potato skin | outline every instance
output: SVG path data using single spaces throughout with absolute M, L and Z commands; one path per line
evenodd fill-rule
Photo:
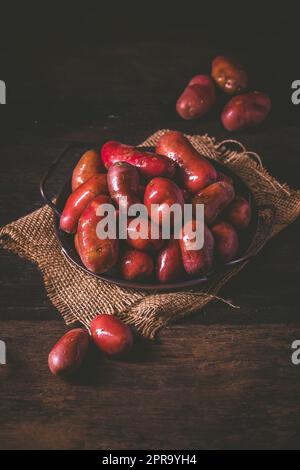
M 156 223 L 161 225 L 163 219 L 163 215 L 168 213 L 170 207 L 174 204 L 179 204 L 183 209 L 184 202 L 184 198 L 182 190 L 171 180 L 166 178 L 158 177 L 154 178 L 147 184 L 144 195 L 144 204 L 148 211 L 149 217 Z M 158 210 L 151 210 L 151 204 L 155 204 L 159 205 Z
M 205 114 L 212 108 L 216 100 L 215 86 L 211 78 L 205 75 L 196 75 L 189 83 L 177 101 L 176 106 L 177 113 L 184 119 L 188 120 L 202 117 Z
M 212 62 L 212 67 L 211 74 L 217 85 L 221 89 L 226 93 L 232 95 L 240 92 L 246 89 L 248 84 L 248 77 L 243 67 L 236 61 L 229 57 L 223 56 L 217 56 Z
M 79 369 L 87 353 L 89 345 L 89 336 L 88 331 L 84 328 L 77 328 L 69 331 L 59 339 L 50 352 L 48 358 L 48 365 L 52 374 L 66 377 L 71 375 Z
M 249 226 L 251 218 L 252 212 L 251 207 L 249 203 L 245 198 L 238 196 L 234 200 L 230 205 L 226 211 L 226 219 L 238 230 L 245 230 Z
M 217 180 L 217 172 L 213 165 L 199 153 L 197 151 L 183 134 L 178 131 L 168 131 L 160 138 L 156 146 L 156 152 L 162 155 L 164 155 L 178 164 L 185 189 L 192 193 L 195 193 Z
M 74 239 L 74 246 L 76 251 L 79 256 L 80 256 L 80 251 L 78 238 L 78 234 L 76 233 L 75 232 Z
M 215 248 L 216 254 L 221 261 L 226 263 L 232 260 L 236 255 L 238 251 L 239 247 L 239 240 L 237 232 L 233 226 L 227 222 L 223 221 L 214 224 L 211 228 L 215 241 Z
M 75 191 L 80 185 L 84 183 L 93 176 L 98 173 L 104 173 L 105 169 L 101 160 L 100 153 L 93 149 L 87 151 L 83 154 L 75 167 L 73 171 L 72 178 L 72 191 Z
M 175 173 L 175 166 L 173 162 L 163 156 L 136 148 L 132 146 L 123 144 L 115 141 L 108 141 L 102 146 L 101 153 L 102 160 L 106 169 L 108 170 L 112 164 L 121 161 L 126 162 L 136 167 L 139 171 L 141 175 L 147 179 L 150 179 L 159 176 L 173 177 Z
M 161 232 L 160 234 L 160 238 L 155 239 L 151 237 L 151 224 L 149 219 L 142 219 L 141 223 L 146 225 L 147 227 L 148 238 L 144 238 L 140 237 L 135 239 L 131 238 L 131 233 L 137 234 L 135 233 L 140 230 L 140 224 L 135 228 L 131 228 L 131 222 L 136 218 L 132 217 L 128 217 L 127 231 L 127 235 L 126 244 L 132 248 L 143 251 L 152 252 L 158 251 L 165 245 L 165 241 L 161 237 Z
M 201 250 L 190 250 L 189 245 L 192 240 L 190 231 L 196 229 L 196 220 L 194 219 L 185 224 L 182 229 L 181 234 L 179 241 L 183 264 L 185 270 L 187 274 L 192 275 L 203 274 L 210 270 L 212 266 L 214 258 L 214 238 L 209 228 L 204 223 L 204 244 Z
M 264 93 L 255 91 L 250 93 L 245 94 L 234 97 L 227 103 L 222 112 L 221 119 L 224 126 L 228 131 L 235 131 L 244 129 L 258 125 L 264 121 L 271 109 L 271 102 L 269 97 Z
M 120 209 L 121 207 L 125 210 L 133 204 L 142 202 L 139 195 L 139 175 L 137 169 L 133 166 L 125 162 L 115 162 L 109 169 L 107 175 L 107 181 L 109 193 L 112 199 Z M 128 200 L 125 203 L 124 197 Z
M 208 186 L 198 193 L 193 197 L 192 202 L 194 209 L 195 209 L 196 204 L 204 204 L 204 218 L 206 224 L 211 224 L 218 216 L 223 209 L 233 201 L 235 194 L 233 186 L 225 181 L 219 181 Z
M 104 314 L 100 314 L 91 321 L 91 335 L 94 343 L 102 352 L 111 357 L 128 353 L 132 346 L 133 342 L 133 337 L 130 328 L 118 318 L 112 315 Z
M 101 219 L 101 217 L 96 214 L 99 207 L 106 202 L 112 204 L 111 199 L 105 195 L 100 195 L 91 201 L 82 214 L 78 224 L 78 241 L 81 259 L 86 268 L 95 273 L 104 273 L 116 264 L 118 259 L 119 243 L 117 239 L 112 239 L 108 238 L 104 239 L 99 239 L 96 232 L 96 228 Z
M 108 194 L 107 179 L 105 174 L 96 174 L 93 176 L 80 186 L 68 197 L 60 219 L 60 229 L 68 233 L 75 233 L 77 228 L 79 218 L 86 207 L 98 194 Z
M 134 281 L 145 280 L 149 278 L 152 274 L 154 270 L 154 266 L 153 261 L 151 257 L 148 253 L 130 248 L 127 248 L 124 252 L 121 258 L 120 263 L 120 271 L 123 279 L 130 281 Z
M 180 279 L 180 278 L 184 272 L 182 258 L 179 243 L 177 239 L 171 239 L 163 249 L 161 250 L 157 259 L 156 269 L 157 279 L 162 283 L 166 283 L 174 281 Z

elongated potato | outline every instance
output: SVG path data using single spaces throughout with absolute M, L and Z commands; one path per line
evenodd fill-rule
M 184 203 L 184 199 L 182 190 L 170 179 L 161 177 L 156 177 L 158 178 L 154 178 L 147 184 L 144 195 L 144 203 L 148 211 L 149 217 L 156 223 L 161 225 L 164 217 L 170 215 L 170 207 L 175 204 L 178 204 L 182 210 Z M 157 209 L 151 205 L 158 205 Z M 170 218 L 170 223 L 172 223 L 173 218 Z
M 83 154 L 75 167 L 73 171 L 72 178 L 72 191 L 75 191 L 80 185 L 84 183 L 93 176 L 98 173 L 104 173 L 105 169 L 100 156 L 100 153 L 93 149 L 94 150 L 89 150 Z
M 180 279 L 184 272 L 182 258 L 179 243 L 177 239 L 171 239 L 163 249 L 161 250 L 157 259 L 156 272 L 158 280 L 162 283 L 166 283 L 174 281 Z
M 236 255 L 238 251 L 239 247 L 239 240 L 237 232 L 232 225 L 225 221 L 221 221 L 214 224 L 211 228 L 215 241 L 215 249 L 217 257 L 223 262 L 228 262 L 232 260 Z
M 196 75 L 189 83 L 179 98 L 176 105 L 176 109 L 178 113 L 182 118 L 187 120 L 201 117 L 209 111 L 214 104 L 216 99 L 215 85 L 210 77 L 205 75 Z
M 238 230 L 242 230 L 246 229 L 249 225 L 251 218 L 252 211 L 249 202 L 244 198 L 238 195 L 234 200 L 229 206 L 226 212 L 226 219 Z
M 103 273 L 107 271 L 117 263 L 118 257 L 119 243 L 117 239 L 110 238 L 100 239 L 96 232 L 97 224 L 101 221 L 102 217 L 97 215 L 98 210 L 102 204 L 112 204 L 111 199 L 106 195 L 99 195 L 91 201 L 82 214 L 79 220 L 78 227 L 78 242 L 81 259 L 86 268 L 95 273 Z
M 132 146 L 123 144 L 115 141 L 108 141 L 102 146 L 101 153 L 102 160 L 106 169 L 109 169 L 112 164 L 117 162 L 124 161 L 136 167 L 139 171 L 141 175 L 147 179 L 150 179 L 158 176 L 173 177 L 175 173 L 175 167 L 174 163 L 162 155 L 158 155 Z
M 221 88 L 225 93 L 229 94 L 233 94 L 238 93 L 246 89 L 248 84 L 248 77 L 244 69 L 238 62 L 231 58 L 224 56 L 218 56 L 213 60 L 212 65 L 212 76 L 219 88 Z
M 180 131 L 167 131 L 158 141 L 156 148 L 156 152 L 167 157 L 177 163 L 180 168 L 180 171 L 184 187 L 190 192 L 194 194 L 210 184 L 214 183 L 217 179 L 217 172 L 213 165 L 195 149 L 185 136 Z
M 50 352 L 48 358 L 48 363 L 50 371 L 55 375 L 66 377 L 73 375 L 81 366 L 88 350 L 89 342 L 89 336 L 88 331 L 84 328 L 77 328 L 69 331 L 59 339 Z
M 231 203 L 234 198 L 235 194 L 233 186 L 225 181 L 219 181 L 208 186 L 198 193 L 193 197 L 192 202 L 194 209 L 197 204 L 204 204 L 204 216 L 206 224 L 211 224 L 217 217 L 225 207 Z
M 221 119 L 224 126 L 228 131 L 236 131 L 241 130 L 258 125 L 264 121 L 271 109 L 271 102 L 269 97 L 264 93 L 255 91 L 253 92 L 233 97 L 225 106 L 221 115 Z
M 128 217 L 127 231 L 127 235 L 126 244 L 131 247 L 138 250 L 150 252 L 154 252 L 160 250 L 164 246 L 165 242 L 161 237 L 161 231 L 158 227 L 159 238 L 152 238 L 151 233 L 151 224 L 149 219 L 142 219 L 142 222 L 138 223 L 138 224 L 134 222 L 135 218 L 133 217 Z M 147 234 L 147 238 L 142 237 L 144 233 Z M 136 236 L 138 238 L 132 238 Z
M 123 279 L 130 281 L 141 280 L 145 280 L 149 278 L 152 274 L 154 270 L 154 266 L 153 261 L 151 257 L 148 253 L 130 248 L 128 248 L 121 257 L 120 264 L 120 271 Z
M 71 194 L 67 200 L 60 219 L 60 229 L 68 233 L 75 233 L 77 228 L 79 218 L 86 207 L 98 194 L 108 194 L 107 179 L 105 174 L 96 174 L 80 186 Z
M 197 221 L 194 219 L 185 224 L 182 229 L 179 241 L 184 269 L 190 275 L 205 274 L 212 266 L 214 258 L 214 238 L 209 228 L 204 223 L 204 243 L 202 249 L 191 249 L 191 244 L 195 241 L 193 233 L 197 227 Z
M 109 193 L 111 197 L 116 204 L 119 208 L 119 209 L 123 208 L 125 210 L 133 204 L 142 202 L 139 193 L 140 188 L 139 181 L 139 175 L 137 169 L 133 166 L 125 162 L 115 162 L 109 169 L 107 175 L 107 180 Z

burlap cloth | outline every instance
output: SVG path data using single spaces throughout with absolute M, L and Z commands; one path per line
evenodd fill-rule
M 49 298 L 68 324 L 78 320 L 88 327 L 92 318 L 100 312 L 115 314 L 133 326 L 143 335 L 151 339 L 160 328 L 183 316 L 201 309 L 213 299 L 218 299 L 217 294 L 230 278 L 237 274 L 245 264 L 233 267 L 216 276 L 206 284 L 197 288 L 164 293 L 158 293 L 124 288 L 99 280 L 76 267 L 63 254 L 55 235 L 53 213 L 48 205 L 0 229 L 0 246 L 36 263 L 42 274 Z M 208 157 L 222 162 L 239 175 L 251 189 L 258 204 L 271 203 L 276 206 L 276 216 L 272 231 L 268 235 L 269 239 L 294 221 L 300 215 L 300 191 L 292 190 L 286 185 L 282 185 L 271 176 L 263 167 L 259 156 L 245 150 L 242 144 L 235 141 L 225 141 L 218 145 L 213 138 L 205 136 L 187 136 L 196 149 Z M 259 228 L 255 243 L 259 243 L 259 239 L 269 226 L 269 214 L 260 218 Z M 153 146 L 166 130 L 160 130 L 143 142 L 141 146 Z M 227 146 L 233 142 L 235 148 Z

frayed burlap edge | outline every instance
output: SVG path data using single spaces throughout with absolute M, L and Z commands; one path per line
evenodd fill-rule
M 124 288 L 99 280 L 77 268 L 63 254 L 54 233 L 54 218 L 51 210 L 46 206 L 0 229 L 0 245 L 37 264 L 42 274 L 49 298 L 63 316 L 67 324 L 79 321 L 89 328 L 90 320 L 101 311 L 117 315 L 126 322 L 135 326 L 142 335 L 152 339 L 160 328 L 186 315 L 200 310 L 212 300 L 224 300 L 217 296 L 220 289 L 243 268 L 246 263 L 228 269 L 203 286 L 192 289 L 166 293 L 158 293 Z M 224 141 L 219 143 L 205 134 L 204 136 L 187 136 L 196 149 L 209 158 L 222 162 L 241 177 L 251 189 L 258 204 L 272 203 L 276 208 L 276 216 L 270 238 L 294 221 L 300 215 L 300 192 L 289 188 L 286 184 L 281 184 L 269 174 L 262 164 L 261 159 L 257 154 L 248 151 L 238 141 Z M 258 245 L 269 223 L 269 214 L 263 214 L 260 221 L 257 237 L 254 243 Z M 167 130 L 160 130 L 143 142 L 140 146 L 153 146 Z M 228 145 L 235 146 L 236 150 L 228 150 Z

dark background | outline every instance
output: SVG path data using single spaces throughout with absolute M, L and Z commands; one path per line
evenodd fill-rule
M 238 138 L 248 149 L 259 153 L 268 169 L 283 182 L 299 188 L 299 107 L 291 104 L 291 82 L 300 78 L 298 17 L 293 5 L 286 4 L 281 8 L 256 4 L 214 2 L 212 6 L 187 3 L 181 5 L 148 3 L 122 6 L 110 2 L 109 6 L 86 4 L 56 8 L 40 4 L 30 11 L 28 5 L 14 5 L 1 12 L 0 77 L 7 84 L 7 106 L 0 106 L 0 158 L 1 226 L 43 205 L 38 190 L 39 179 L 56 154 L 70 140 L 97 142 L 112 138 L 136 145 L 159 128 L 177 129 L 190 133 L 207 133 L 219 139 Z M 69 384 L 52 378 L 47 368 L 47 354 L 58 337 L 64 333 L 65 327 L 59 315 L 47 299 L 40 276 L 35 267 L 1 250 L 1 279 L 0 339 L 7 341 L 8 365 L 0 367 L 0 448 L 111 448 L 289 448 L 300 447 L 299 368 L 290 364 L 291 342 L 300 338 L 299 311 L 299 220 L 269 243 L 264 252 L 224 289 L 222 295 L 242 307 L 238 313 L 215 301 L 197 315 L 163 331 L 157 344 L 140 343 L 130 362 L 116 362 L 97 359 L 81 383 Z M 185 122 L 175 112 L 176 99 L 192 75 L 209 72 L 212 58 L 220 54 L 233 55 L 241 60 L 249 72 L 251 88 L 267 91 L 272 98 L 273 110 L 267 121 L 257 129 L 230 134 L 223 129 L 218 119 L 225 99 L 220 94 L 218 107 L 201 120 Z M 57 184 L 65 177 L 60 174 Z

